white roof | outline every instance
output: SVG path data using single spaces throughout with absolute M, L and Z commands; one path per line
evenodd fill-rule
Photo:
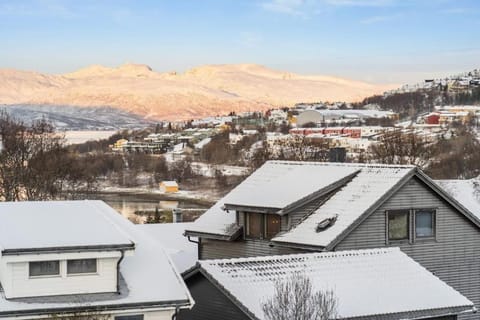
M 444 190 L 473 214 L 480 219 L 480 177 L 475 178 L 467 180 L 435 180 Z
M 326 165 L 322 163 L 310 162 L 268 161 L 240 184 L 228 197 L 228 199 L 222 199 L 223 203 L 245 206 L 268 208 L 276 208 L 281 209 L 330 185 L 358 171 L 358 168 L 344 165 Z
M 34 301 L 28 301 L 28 298 L 11 300 L 7 300 L 0 294 L 0 317 L 7 312 L 26 312 L 30 310 L 57 309 L 62 310 L 67 308 L 101 306 L 116 306 L 122 309 L 129 309 L 128 305 L 144 305 L 157 308 L 163 304 L 171 308 L 173 304 L 191 304 L 192 300 L 187 288 L 168 256 L 160 245 L 139 229 L 132 223 L 102 201 L 88 201 L 89 205 L 96 208 L 95 213 L 107 217 L 113 226 L 133 240 L 135 244 L 135 250 L 133 255 L 126 255 L 120 265 L 120 271 L 128 288 L 125 292 L 119 295 L 115 293 L 109 298 L 98 299 L 96 295 L 75 295 L 70 301 L 60 302 L 58 297 L 52 297 L 38 298 Z M 70 204 L 74 208 L 77 204 L 86 201 L 64 201 L 64 208 L 68 209 Z M 29 237 L 28 233 L 24 233 L 22 229 L 17 229 L 15 234 Z M 48 219 L 49 212 L 36 212 L 38 215 Z M 85 239 L 92 236 L 95 232 L 89 231 L 84 234 Z M 63 228 L 64 220 L 56 224 L 57 228 Z M 55 205 L 55 202 L 43 202 L 47 204 Z M 22 205 L 19 201 L 11 206 Z M 94 222 L 89 225 L 94 227 Z
M 414 170 L 413 166 L 362 165 L 361 165 L 356 166 L 360 171 L 355 177 L 338 191 L 325 203 L 321 207 L 302 222 L 285 234 L 281 234 L 273 239 L 273 241 L 308 245 L 315 246 L 326 247 L 333 241 L 361 216 L 365 213 L 404 177 Z M 319 232 L 315 231 L 318 224 L 327 218 L 331 218 L 337 216 L 336 222 L 332 226 L 325 230 Z
M 197 149 L 202 149 L 203 147 L 209 143 L 210 143 L 211 139 L 212 138 L 209 137 L 205 138 L 200 141 L 193 146 Z
M 176 181 L 163 181 L 160 183 L 168 187 L 178 187 L 178 185 Z
M 413 170 L 414 166 L 396 166 L 369 164 L 360 164 L 269 161 L 197 219 L 187 231 L 220 235 L 228 235 L 236 221 L 235 211 L 231 210 L 227 212 L 221 209 L 223 205 L 232 203 L 256 205 L 269 206 L 281 206 L 298 200 L 344 178 L 348 175 L 359 172 L 338 191 L 316 212 L 288 233 L 275 237 L 272 241 L 297 243 L 316 246 L 326 246 L 332 241 L 404 177 Z M 317 223 L 338 214 L 337 222 L 328 229 L 319 233 L 315 231 Z
M 340 318 L 380 315 L 442 309 L 446 314 L 454 308 L 459 312 L 472 310 L 473 303 L 431 273 L 397 248 L 387 248 L 353 251 L 343 251 L 327 253 L 316 253 L 223 260 L 210 260 L 200 261 L 201 268 L 244 306 L 259 319 L 265 319 L 261 304 L 274 295 L 274 281 L 285 279 L 297 273 L 303 273 L 311 280 L 314 290 L 333 290 L 338 302 L 337 312 Z
M 178 271 L 183 272 L 193 267 L 198 259 L 198 252 L 197 245 L 189 241 L 183 234 L 186 228 L 190 227 L 194 223 L 188 222 L 182 223 L 172 223 L 150 224 L 139 224 L 135 226 L 147 234 L 160 244 L 170 256 Z M 196 241 L 196 237 L 192 237 L 192 240 Z
M 109 215 L 97 201 L 43 201 L 41 202 L 0 202 L 0 250 L 31 249 L 89 246 L 127 245 L 132 243 L 131 237 L 112 222 Z

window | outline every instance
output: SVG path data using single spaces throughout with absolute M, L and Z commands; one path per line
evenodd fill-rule
M 91 273 L 96 273 L 97 271 L 97 260 L 95 259 L 79 259 L 75 260 L 68 260 L 67 263 L 67 274 L 72 274 Z
M 400 240 L 409 240 L 409 210 L 395 210 L 388 212 L 388 239 L 393 241 Z
M 262 238 L 263 234 L 262 229 L 263 231 L 263 214 L 257 213 L 247 213 L 247 231 L 246 235 L 251 238 L 258 238 L 256 239 Z
M 131 315 L 119 316 L 115 316 L 114 320 L 142 320 L 144 319 L 144 315 L 142 314 L 138 315 Z
M 60 274 L 60 272 L 59 261 L 40 261 L 36 262 L 29 262 L 29 277 L 44 276 L 55 276 Z
M 266 239 L 271 239 L 277 234 L 280 232 L 281 220 L 280 216 L 271 214 L 267 214 L 269 215 L 266 215 Z
M 415 238 L 425 238 L 434 237 L 435 225 L 435 210 L 415 210 Z

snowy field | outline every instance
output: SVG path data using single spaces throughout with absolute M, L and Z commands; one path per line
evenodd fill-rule
M 78 144 L 86 142 L 92 140 L 97 140 L 104 139 L 108 138 L 117 132 L 118 131 L 112 130 L 108 131 L 66 131 L 64 132 L 67 144 Z

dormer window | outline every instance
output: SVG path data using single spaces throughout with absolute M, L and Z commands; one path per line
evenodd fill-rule
M 270 214 L 254 213 L 250 212 L 245 214 L 246 224 L 246 232 L 245 234 L 247 238 L 256 239 L 267 239 L 269 240 L 276 236 L 280 232 L 281 226 L 281 216 L 274 214 Z
M 31 277 L 54 276 L 59 276 L 60 274 L 60 263 L 57 259 L 56 261 L 42 261 L 30 262 L 29 265 L 29 276 Z
M 70 274 L 75 274 L 96 273 L 97 271 L 97 259 L 78 259 L 74 260 L 68 260 L 67 263 L 67 274 L 72 275 Z

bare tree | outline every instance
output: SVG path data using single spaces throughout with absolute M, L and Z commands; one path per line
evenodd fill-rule
M 62 190 L 63 181 L 67 174 L 69 158 L 65 148 L 63 136 L 56 134 L 52 125 L 43 120 L 27 125 L 12 118 L 4 111 L 0 116 L 0 133 L 2 140 L 2 149 L 0 153 L 0 195 L 4 200 L 13 201 L 28 199 L 42 200 L 52 198 Z
M 311 280 L 305 274 L 294 274 L 285 280 L 275 282 L 275 291 L 274 295 L 261 305 L 266 319 L 267 320 L 325 320 L 336 319 L 337 315 L 337 309 L 338 301 L 333 291 L 314 291 Z
M 371 145 L 369 149 L 370 157 L 370 161 L 386 164 L 416 165 L 424 168 L 428 163 L 431 157 L 433 148 L 427 140 L 414 132 L 403 133 L 399 131 L 395 131 L 393 132 L 387 132 L 380 138 L 379 143 Z

